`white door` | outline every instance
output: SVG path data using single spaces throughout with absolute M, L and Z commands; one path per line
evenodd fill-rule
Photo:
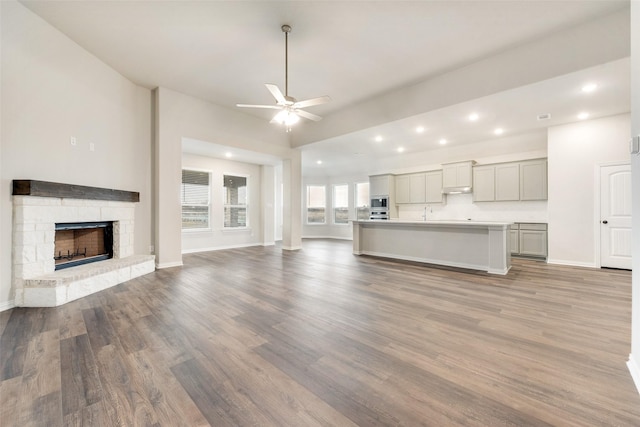
M 600 222 L 601 248 L 601 267 L 631 269 L 632 240 L 631 223 L 631 174 L 630 165 L 618 165 L 616 166 L 603 166 L 600 170 L 601 193 Z

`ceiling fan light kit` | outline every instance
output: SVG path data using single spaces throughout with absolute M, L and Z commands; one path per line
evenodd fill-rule
M 275 109 L 280 110 L 273 118 L 270 122 L 282 124 L 286 126 L 287 133 L 291 130 L 291 126 L 299 121 L 301 117 L 314 121 L 320 121 L 321 117 L 301 109 L 309 107 L 326 103 L 330 101 L 330 96 L 325 96 L 298 101 L 293 97 L 288 95 L 288 35 L 292 30 L 291 26 L 286 24 L 281 26 L 281 30 L 285 33 L 285 90 L 284 95 L 280 90 L 277 85 L 271 84 L 264 84 L 276 100 L 276 105 L 237 104 L 236 107 L 247 108 Z

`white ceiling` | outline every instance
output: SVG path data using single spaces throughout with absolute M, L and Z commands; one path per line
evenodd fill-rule
M 329 115 L 368 99 L 416 83 L 558 31 L 569 28 L 628 7 L 629 1 L 311 1 L 41 1 L 21 0 L 23 4 L 133 82 L 148 88 L 160 86 L 194 96 L 231 109 L 269 119 L 273 111 L 237 109 L 235 103 L 274 103 L 263 83 L 273 83 L 284 88 L 284 36 L 279 27 L 286 22 L 293 27 L 289 40 L 289 92 L 299 100 L 329 94 L 332 103 L 308 108 L 314 114 Z M 574 121 L 577 110 L 588 108 L 594 117 L 629 111 L 629 64 L 622 61 L 517 89 L 411 118 L 304 146 L 304 173 L 327 173 L 314 164 L 317 159 L 324 160 L 324 166 L 344 164 L 353 172 L 353 153 L 390 156 L 389 150 L 403 144 L 407 151 L 427 150 L 443 135 L 453 144 L 486 140 L 495 126 L 502 126 L 508 134 L 518 133 L 549 125 L 530 120 L 536 114 L 553 111 L 552 124 Z M 600 90 L 586 98 L 578 87 L 591 78 L 599 81 Z M 472 111 L 478 111 L 481 120 L 471 126 L 463 119 Z M 374 133 L 384 134 L 385 142 L 376 146 L 370 143 Z M 413 135 L 410 130 L 419 124 L 428 128 L 423 135 Z

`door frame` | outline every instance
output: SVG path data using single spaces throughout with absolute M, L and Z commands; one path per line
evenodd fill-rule
M 602 268 L 601 263 L 601 242 L 602 238 L 601 233 L 601 227 L 600 223 L 601 219 L 601 171 L 603 167 L 618 166 L 629 166 L 631 169 L 631 163 L 628 161 L 617 161 L 615 162 L 608 162 L 598 163 L 595 165 L 594 176 L 594 238 L 594 252 L 595 268 Z

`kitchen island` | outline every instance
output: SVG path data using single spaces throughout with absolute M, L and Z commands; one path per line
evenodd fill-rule
M 402 220 L 353 220 L 353 253 L 357 255 L 367 255 L 421 262 L 463 268 L 488 271 L 488 273 L 506 275 L 511 265 L 509 227 L 513 223 L 463 220 L 406 221 Z

